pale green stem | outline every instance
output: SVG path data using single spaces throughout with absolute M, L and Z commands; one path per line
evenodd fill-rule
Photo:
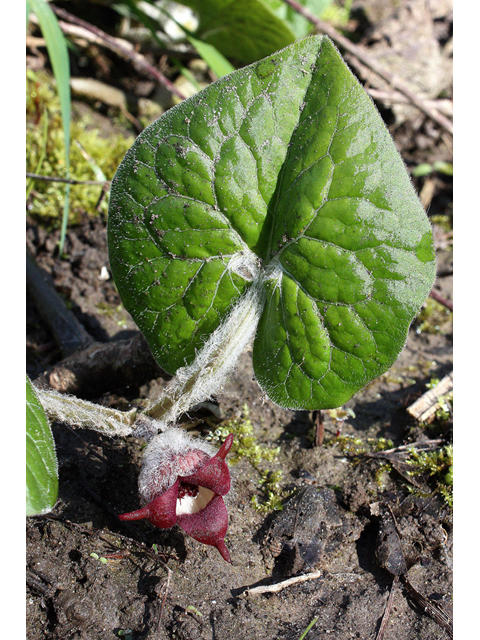
M 143 412 L 164 425 L 174 423 L 181 414 L 186 412 L 197 404 L 204 401 L 220 390 L 228 375 L 236 365 L 239 357 L 255 333 L 263 305 L 263 297 L 256 286 L 252 286 L 245 296 L 239 301 L 229 317 L 210 337 L 191 365 L 178 369 L 175 378 L 171 380 L 160 397 L 149 405 Z
M 87 428 L 94 430 L 109 436 L 122 436 L 131 435 L 134 430 L 134 425 L 138 412 L 136 408 L 126 412 L 106 407 L 71 396 L 59 393 L 53 390 L 34 387 L 48 417 L 52 420 L 57 420 L 74 427 Z

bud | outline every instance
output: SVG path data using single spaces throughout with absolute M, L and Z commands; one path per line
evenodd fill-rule
M 121 520 L 133 520 L 146 519 L 156 527 L 168 529 L 177 524 L 190 536 L 200 542 L 216 547 L 226 561 L 231 562 L 230 555 L 224 541 L 228 526 L 228 514 L 223 498 L 229 491 L 231 484 L 230 473 L 225 459 L 233 443 L 233 434 L 228 435 L 218 451 L 205 441 L 194 439 L 181 429 L 172 428 L 154 437 L 145 450 L 139 481 L 139 490 L 142 508 L 136 511 L 120 515 Z

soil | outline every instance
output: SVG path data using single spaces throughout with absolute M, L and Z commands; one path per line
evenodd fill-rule
M 451 614 L 452 600 L 452 510 L 426 478 L 415 488 L 393 468 L 383 471 L 381 458 L 348 455 L 343 436 L 363 439 L 390 438 L 393 447 L 433 437 L 434 429 L 417 426 L 405 409 L 425 391 L 431 378 L 441 378 L 452 370 L 452 315 L 443 310 L 429 327 L 414 322 L 404 350 L 393 368 L 362 390 L 343 408 L 349 411 L 340 422 L 333 414 L 322 412 L 326 437 L 322 445 L 315 447 L 315 413 L 285 411 L 264 398 L 254 379 L 250 350 L 243 355 L 237 370 L 226 383 L 222 394 L 216 398 L 224 419 L 242 416 L 246 404 L 258 444 L 281 449 L 277 461 L 264 463 L 264 468 L 282 472 L 283 509 L 265 513 L 255 508 L 251 498 L 265 499 L 257 470 L 244 458 L 231 468 L 234 488 L 229 503 L 229 527 L 226 540 L 233 564 L 225 563 L 215 549 L 201 545 L 177 529 L 158 530 L 144 521 L 133 524 L 119 521 L 115 515 L 138 508 L 137 481 L 143 441 L 133 438 L 108 438 L 86 430 L 72 430 L 61 424 L 53 424 L 59 464 L 60 494 L 52 513 L 27 520 L 27 639 L 109 640 L 120 637 L 131 639 L 225 640 L 230 639 L 297 640 L 314 619 L 307 640 L 329 637 L 339 640 L 376 638 L 394 582 L 393 605 L 383 639 L 426 640 L 449 638 L 448 631 L 412 598 L 409 585 Z M 100 277 L 108 266 L 105 218 L 83 215 L 82 224 L 68 231 L 64 260 L 56 257 L 57 232 L 48 232 L 32 219 L 27 217 L 27 246 L 90 335 L 100 343 L 132 337 L 138 330 L 122 305 L 112 280 Z M 390 125 L 398 147 L 407 162 L 432 162 L 446 158 L 441 134 L 431 136 L 432 124 L 425 119 L 409 128 L 409 121 Z M 27 298 L 27 372 L 33 380 L 61 360 L 61 354 L 33 301 Z M 160 377 L 121 389 L 112 388 L 92 400 L 121 408 L 156 397 L 165 380 Z M 444 299 L 452 300 L 452 253 L 448 234 L 436 223 L 438 277 L 435 288 Z M 428 215 L 451 216 L 451 179 L 438 173 L 414 183 L 420 192 L 430 178 L 434 182 Z M 316 578 L 292 583 L 277 592 L 249 593 L 248 589 L 311 574 Z M 208 414 L 208 421 L 194 425 L 201 436 L 215 428 L 213 414 Z M 447 443 L 451 437 L 450 422 L 436 427 Z

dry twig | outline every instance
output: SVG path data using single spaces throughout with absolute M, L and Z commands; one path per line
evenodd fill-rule
M 168 78 L 146 60 L 143 55 L 134 50 L 130 43 L 121 39 L 112 37 L 97 27 L 79 18 L 60 8 L 50 4 L 50 6 L 60 19 L 59 24 L 64 32 L 78 37 L 82 37 L 91 42 L 103 45 L 129 61 L 138 69 L 151 76 L 182 100 L 186 98 Z M 72 30 L 72 25 L 76 27 Z M 65 19 L 67 23 L 63 22 Z
M 391 612 L 393 604 L 394 594 L 399 581 L 399 576 L 395 575 L 391 588 L 387 603 L 379 630 L 375 640 L 383 640 L 384 635 L 387 627 Z
M 408 579 L 406 574 L 400 577 L 408 594 L 419 608 L 427 615 L 432 618 L 435 622 L 445 630 L 449 638 L 453 638 L 453 621 L 449 614 L 437 603 L 426 597 L 415 589 Z
M 97 185 L 101 186 L 108 185 L 111 183 L 108 181 L 101 181 L 85 180 L 69 179 L 56 176 L 49 176 L 37 174 L 36 173 L 26 172 L 26 177 L 31 179 L 44 181 L 51 182 L 57 182 L 69 184 L 74 185 Z
M 444 298 L 433 289 L 432 289 L 429 295 L 432 298 L 449 309 L 451 311 L 453 311 L 453 302 Z
M 247 596 L 270 593 L 276 593 L 290 586 L 322 577 L 323 573 L 320 569 L 316 571 L 287 579 L 281 582 L 269 585 L 261 585 L 256 587 L 248 588 L 243 592 L 242 596 Z
M 440 398 L 453 391 L 453 372 L 450 372 L 437 384 L 431 389 L 430 389 L 414 402 L 411 406 L 407 408 L 407 412 L 413 417 L 420 422 L 427 422 L 432 420 L 440 406 L 439 401 Z
M 157 624 L 157 631 L 159 631 L 163 614 L 165 604 L 169 588 L 171 575 L 171 571 L 167 566 L 167 579 L 165 584 L 163 588 L 164 590 L 164 595 L 163 595 L 161 607 Z

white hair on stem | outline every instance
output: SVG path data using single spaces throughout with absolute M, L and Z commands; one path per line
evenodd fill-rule
M 239 300 L 229 316 L 225 320 L 210 336 L 202 348 L 197 354 L 193 363 L 176 371 L 176 376 L 167 385 L 161 397 L 144 410 L 146 414 L 160 421 L 162 431 L 170 423 L 174 423 L 181 414 L 209 398 L 220 390 L 230 372 L 234 369 L 241 354 L 254 335 L 262 312 L 264 301 L 261 289 L 254 283 L 243 297 Z
M 52 389 L 47 389 L 35 386 L 39 399 L 48 417 L 52 420 L 60 421 L 73 427 L 88 428 L 109 436 L 122 436 L 131 435 L 133 431 L 133 425 L 137 412 L 137 408 L 127 412 L 106 407 L 66 394 L 60 393 Z

